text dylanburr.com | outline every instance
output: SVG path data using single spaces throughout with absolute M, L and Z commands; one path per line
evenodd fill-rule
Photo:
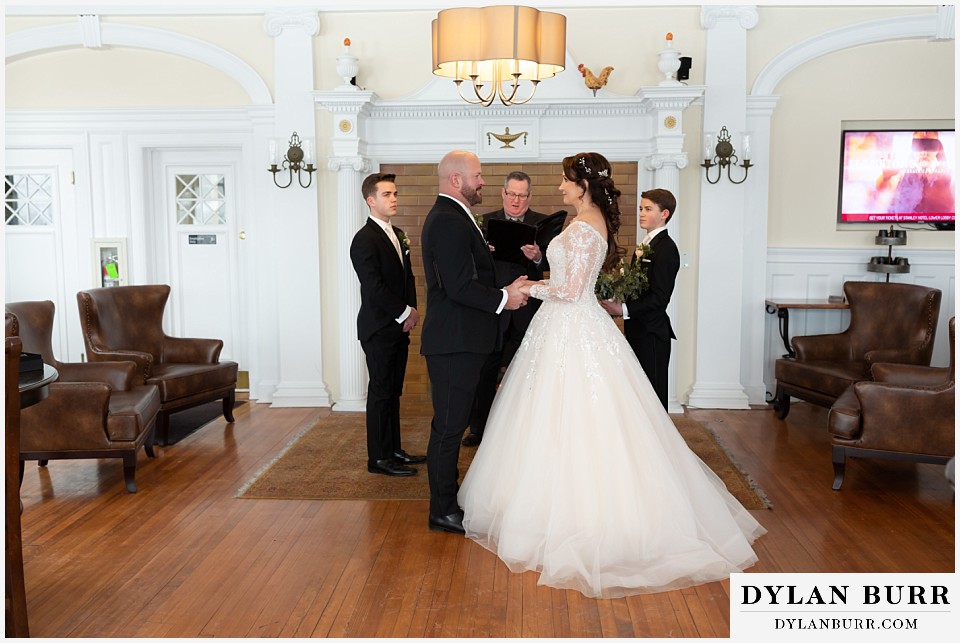
M 941 636 L 950 633 L 950 639 L 960 628 L 960 612 L 957 607 L 960 591 L 957 575 L 947 573 L 925 574 L 761 574 L 740 573 L 730 576 L 730 634 L 733 641 L 809 640 L 832 641 L 873 641 L 878 640 L 923 641 L 943 640 Z

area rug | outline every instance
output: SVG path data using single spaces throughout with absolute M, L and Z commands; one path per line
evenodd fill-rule
M 366 469 L 365 417 L 364 413 L 336 413 L 320 420 L 296 436 L 278 456 L 237 492 L 237 497 L 247 499 L 367 499 L 429 499 L 429 493 L 425 465 L 417 465 L 418 475 L 402 478 L 369 474 Z M 738 467 L 710 430 L 698 422 L 675 414 L 672 419 L 688 445 L 723 481 L 731 493 L 748 509 L 763 509 L 771 507 L 765 497 L 745 472 Z M 402 419 L 402 444 L 408 453 L 425 454 L 430 427 L 430 417 Z M 477 449 L 461 447 L 458 467 L 462 476 L 466 471 Z

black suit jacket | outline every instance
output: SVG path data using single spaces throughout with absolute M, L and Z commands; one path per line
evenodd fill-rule
M 470 217 L 457 202 L 444 196 L 438 196 L 423 225 L 421 238 L 427 297 L 427 306 L 421 334 L 421 352 L 424 356 L 465 352 L 489 354 L 499 347 L 500 337 L 497 311 L 504 295 L 497 286 L 494 261 L 485 239 Z
M 409 252 L 405 250 L 402 263 L 389 237 L 374 221 L 368 219 L 365 225 L 355 234 L 350 247 L 351 260 L 360 282 L 361 304 L 357 319 L 358 338 L 362 341 L 367 341 L 376 333 L 386 328 L 402 331 L 402 326 L 395 321 L 404 311 L 408 305 L 413 308 L 417 307 L 415 284 Z M 403 232 L 394 226 L 394 232 Z
M 656 235 L 651 242 L 650 247 L 653 252 L 647 274 L 650 286 L 636 299 L 625 302 L 629 318 L 624 321 L 625 336 L 629 340 L 648 334 L 652 334 L 666 341 L 676 338 L 666 310 L 675 286 L 676 277 L 680 266 L 680 258 L 677 246 L 665 230 Z

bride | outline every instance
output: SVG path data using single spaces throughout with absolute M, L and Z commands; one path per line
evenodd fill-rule
M 498 391 L 480 447 L 458 493 L 466 535 L 499 556 L 513 572 L 539 571 L 539 584 L 577 590 L 590 597 L 609 598 L 675 589 L 725 578 L 757 562 L 751 543 L 766 531 L 733 497 L 718 477 L 686 446 L 651 386 L 627 341 L 593 294 L 599 269 L 618 260 L 615 236 L 620 224 L 618 196 L 606 158 L 594 152 L 564 158 L 560 189 L 565 205 L 576 207 L 577 216 L 547 248 L 552 278 L 525 286 L 530 296 L 543 300 Z

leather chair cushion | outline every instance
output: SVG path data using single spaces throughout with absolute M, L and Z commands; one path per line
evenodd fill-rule
M 235 384 L 237 378 L 238 366 L 236 362 L 225 361 L 214 364 L 184 364 L 180 363 L 158 364 L 154 365 L 152 374 L 145 383 L 157 385 L 160 391 L 160 396 L 163 403 L 231 386 Z
M 861 408 L 859 400 L 856 395 L 854 387 L 851 383 L 847 388 L 833 404 L 828 415 L 828 423 L 830 432 L 835 436 L 847 439 L 853 439 L 859 436 L 861 431 Z
M 107 424 L 107 433 L 111 441 L 122 441 L 131 442 L 136 440 L 149 426 L 159 412 L 161 404 L 159 389 L 154 385 L 133 386 L 129 391 L 113 391 L 110 397 Z
M 776 378 L 778 382 L 786 387 L 795 386 L 806 389 L 819 391 L 838 398 L 853 382 L 870 378 L 865 362 L 808 361 L 803 363 L 790 359 L 778 359 L 775 366 Z

